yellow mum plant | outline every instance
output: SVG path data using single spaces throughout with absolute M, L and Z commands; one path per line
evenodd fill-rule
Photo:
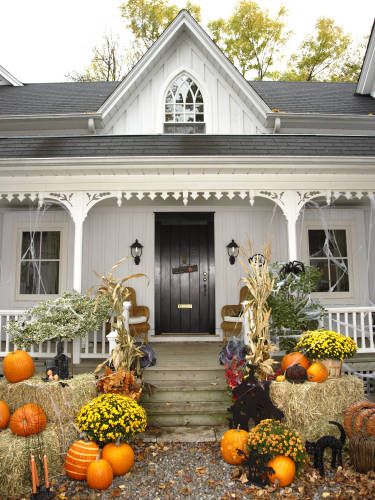
M 290 457 L 298 466 L 302 465 L 306 458 L 305 448 L 300 435 L 296 432 L 290 429 L 278 420 L 269 419 L 265 419 L 249 431 L 248 446 L 249 452 L 257 452 L 261 454 L 267 454 L 273 456 L 282 455 Z
M 132 399 L 126 396 L 119 394 L 106 393 L 92 400 L 81 408 L 76 418 L 76 422 L 79 430 L 85 434 L 89 439 L 94 441 L 99 444 L 103 444 L 116 441 L 128 441 L 138 433 L 146 431 L 147 419 L 146 412 L 142 406 Z
M 334 359 L 341 360 L 352 357 L 356 353 L 357 347 L 356 343 L 352 339 L 334 331 L 319 329 L 321 330 L 306 331 L 300 338 L 295 348 L 296 351 L 302 351 L 309 359 Z

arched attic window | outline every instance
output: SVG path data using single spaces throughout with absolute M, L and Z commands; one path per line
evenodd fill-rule
M 204 105 L 202 93 L 195 81 L 189 75 L 184 73 L 178 76 L 170 85 L 167 91 L 165 101 L 165 112 L 164 133 L 177 134 L 205 134 L 204 111 Z

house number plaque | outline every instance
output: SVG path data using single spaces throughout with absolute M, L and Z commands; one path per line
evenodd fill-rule
M 189 265 L 187 266 L 182 266 L 174 268 L 172 268 L 172 274 L 180 274 L 196 272 L 198 271 L 198 265 Z
M 178 304 L 178 309 L 192 309 L 192 304 Z

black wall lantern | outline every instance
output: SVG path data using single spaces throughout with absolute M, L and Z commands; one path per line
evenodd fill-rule
M 132 257 L 134 258 L 134 263 L 138 266 L 140 262 L 140 258 L 142 254 L 143 245 L 136 239 L 134 243 L 130 246 L 131 252 Z
M 236 242 L 232 239 L 232 241 L 226 246 L 229 257 L 229 261 L 232 266 L 235 262 L 235 261 L 239 254 L 239 247 Z

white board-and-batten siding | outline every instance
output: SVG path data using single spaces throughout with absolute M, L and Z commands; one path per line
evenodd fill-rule
M 115 262 L 130 255 L 130 246 L 136 238 L 144 245 L 140 266 L 136 266 L 131 258 L 123 263 L 116 275 L 120 277 L 135 273 L 146 273 L 147 280 L 142 278 L 134 279 L 129 285 L 136 289 L 138 304 L 149 306 L 151 313 L 150 321 L 152 333 L 154 329 L 154 253 L 155 249 L 154 232 L 154 211 L 215 211 L 215 282 L 216 330 L 220 329 L 222 305 L 238 303 L 241 276 L 245 273 L 238 259 L 234 266 L 229 264 L 226 246 L 233 238 L 250 255 L 249 242 L 253 245 L 253 253 L 261 252 L 264 244 L 270 241 L 273 261 L 288 261 L 287 236 L 287 226 L 285 218 L 281 211 L 270 204 L 262 206 L 218 206 L 186 208 L 155 206 L 97 206 L 90 211 L 84 223 L 83 244 L 83 269 L 82 290 L 86 291 L 99 282 L 94 272 L 102 274 L 108 273 Z M 62 228 L 64 232 L 62 247 L 62 269 L 61 284 L 63 289 L 72 287 L 74 226 L 66 211 L 50 209 L 44 212 L 20 211 L 9 209 L 0 213 L 1 242 L 0 309 L 23 309 L 36 303 L 17 299 L 16 289 L 17 269 L 20 251 L 18 238 L 20 229 L 27 230 Z M 347 303 L 368 304 L 368 288 L 365 239 L 364 234 L 364 211 L 360 209 L 330 210 L 323 219 L 327 225 L 344 221 L 351 224 L 350 245 L 353 263 L 352 277 L 355 281 L 355 296 Z M 298 245 L 300 259 L 306 258 L 306 225 L 309 221 L 318 225 L 321 217 L 318 210 L 306 210 L 298 228 Z M 344 305 L 342 300 L 337 304 Z
M 145 77 L 121 99 L 116 113 L 101 133 L 120 134 L 154 134 L 163 133 L 165 96 L 170 83 L 182 72 L 190 74 L 200 88 L 203 96 L 206 128 L 206 133 L 213 134 L 253 134 L 265 131 L 248 106 L 237 94 L 227 76 L 223 74 L 221 69 L 216 67 L 189 34 L 185 33 L 158 59 L 148 71 Z

